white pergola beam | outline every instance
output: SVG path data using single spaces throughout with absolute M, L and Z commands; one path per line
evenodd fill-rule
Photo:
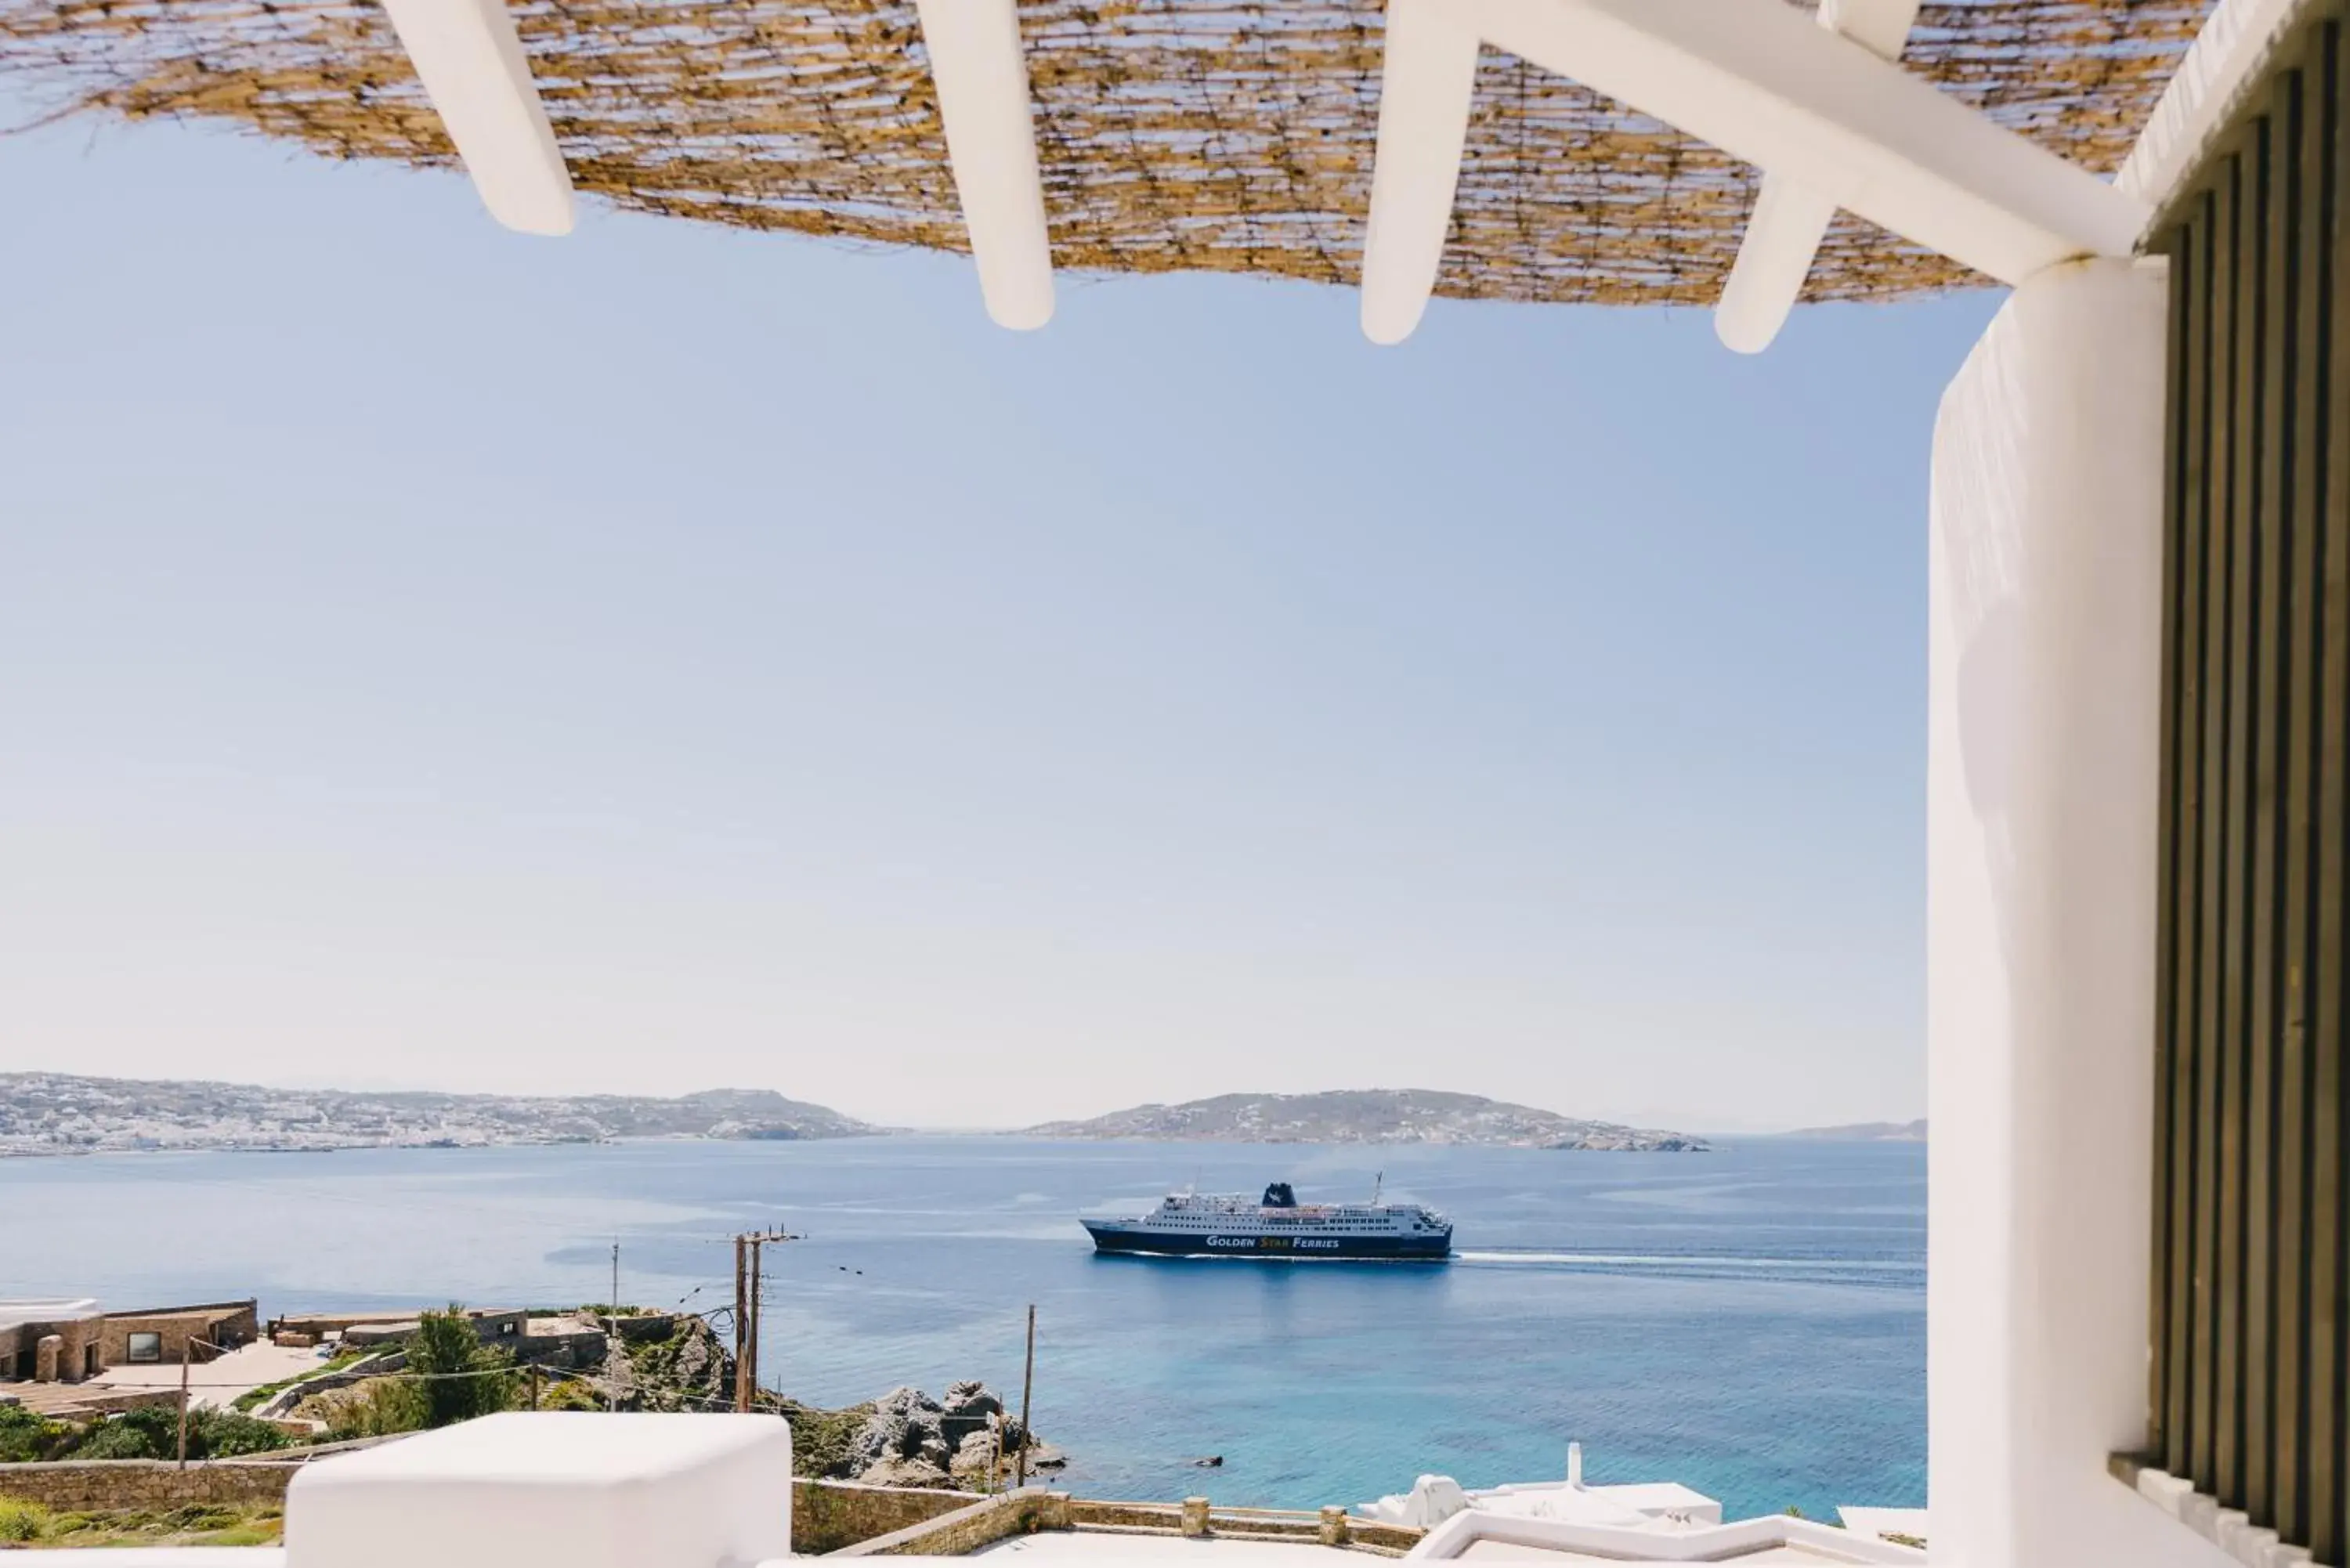
M 1437 279 L 1451 219 L 1472 99 L 1481 42 L 1473 23 L 1463 17 L 1463 0 L 1388 0 L 1386 16 L 1384 66 L 1371 202 L 1363 265 L 1361 321 L 1366 337 L 1383 346 L 1401 342 L 1418 326 Z
M 1715 311 L 1716 336 L 1724 346 L 1739 353 L 1759 354 L 1775 339 L 1799 298 L 1836 210 L 1835 203 L 1783 175 L 1764 174 L 1742 241 Z
M 1844 208 L 2011 286 L 2067 258 L 2131 254 L 2143 208 L 2110 185 L 1851 41 L 1830 34 L 1783 0 L 1477 0 L 1486 39 L 1629 105 L 1742 160 L 1796 180 Z
M 1920 5 L 1920 0 L 1822 0 L 1815 16 L 1819 25 L 1826 30 L 1850 39 L 1884 59 L 1897 60 L 1904 50 Z
M 1991 120 L 1852 40 L 1830 33 L 1783 0 L 1451 0 L 1452 14 L 1482 38 L 1785 178 L 1824 201 L 2011 285 L 2068 258 L 2129 255 L 2145 217 L 2144 203 Z M 1376 174 L 1370 245 L 1420 232 L 1417 221 L 1399 224 L 1379 210 L 1380 181 Z M 1405 276 L 1402 266 L 1375 254 L 1366 256 L 1366 277 Z M 1411 320 L 1407 300 L 1382 299 L 1381 323 Z M 1387 69 L 1412 77 L 1426 68 L 1402 60 L 1391 36 Z M 1382 115 L 1380 161 L 1401 149 Z M 1424 198 L 1424 181 L 1396 182 Z M 1419 135 L 1439 134 L 1415 114 Z M 1459 147 L 1458 126 L 1441 145 Z
M 1054 286 L 1045 208 L 1015 0 L 918 0 L 917 8 L 940 105 L 953 177 L 988 314 L 998 325 L 1021 331 L 1043 327 L 1054 313 Z
M 546 235 L 567 234 L 574 223 L 573 186 L 504 0 L 383 0 L 398 36 L 484 203 L 498 222 L 519 232 Z
M 1788 176 L 1766 170 L 1739 252 L 1717 307 L 1715 320 L 1718 338 L 1735 352 L 1760 353 L 1777 337 L 1798 299 L 1835 213 L 1835 204 Z M 1919 0 L 1823 0 L 1815 15 L 1821 27 L 1852 40 L 1888 62 L 1898 59 L 1919 6 Z

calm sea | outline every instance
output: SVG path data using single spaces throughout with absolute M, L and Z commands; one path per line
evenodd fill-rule
M 831 1405 L 973 1376 L 1016 1392 L 1025 1306 L 1037 1305 L 1035 1426 L 1074 1458 L 1066 1483 L 1086 1495 L 1170 1498 L 1201 1492 L 1231 1505 L 1315 1506 L 1402 1490 L 1425 1470 L 1479 1485 L 1560 1475 L 1569 1438 L 1582 1439 L 1594 1480 L 1679 1480 L 1722 1499 L 1731 1515 L 1850 1503 L 1923 1504 L 1925 1164 L 1920 1147 L 1752 1143 L 1696 1157 L 1489 1150 L 1053 1143 L 975 1137 L 787 1144 L 645 1143 L 591 1147 L 0 1159 L 0 1295 L 97 1294 L 117 1307 L 259 1294 L 265 1312 L 425 1303 L 567 1303 L 606 1299 L 617 1241 L 622 1299 L 651 1304 L 731 1303 L 731 1233 L 774 1221 L 806 1238 L 772 1251 L 763 1372 L 794 1396 Z M 1171 1184 L 1246 1191 L 1288 1178 L 1305 1199 L 1367 1198 L 1382 1168 L 1388 1194 L 1450 1210 L 1461 1256 L 1444 1268 L 1095 1258 L 1075 1214 L 1103 1203 L 1146 1204 Z

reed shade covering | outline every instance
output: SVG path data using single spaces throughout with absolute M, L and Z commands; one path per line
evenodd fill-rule
M 1357 277 L 1374 156 L 1384 19 L 1379 0 L 1024 0 L 1021 9 L 1056 265 L 1100 273 L 1224 272 L 1350 284 Z M 858 241 L 959 250 L 966 245 L 913 5 L 893 0 L 515 0 L 519 30 L 577 186 L 623 209 Z M 1736 252 L 1758 173 L 1566 80 L 1487 51 L 1440 291 L 1450 296 L 1544 301 L 1712 303 Z M 134 118 L 197 117 L 239 123 L 328 156 L 445 167 L 454 157 L 380 8 L 352 0 L 0 0 L 0 80 L 44 114 L 91 109 Z M 1911 68 L 2093 171 L 2117 165 L 2206 11 L 2210 0 L 1961 0 L 1926 5 L 1905 60 Z M 1889 298 L 1983 281 L 1848 217 L 1833 231 L 1810 279 L 1811 298 Z
M 2331 1564 L 2350 1552 L 2350 1318 L 2344 1314 L 2350 1266 L 2345 1139 L 2350 1116 L 2350 48 L 2338 12 L 2321 16 L 2282 53 L 2243 118 L 2175 204 L 2161 242 L 2172 259 L 2158 1009 L 2149 1447 L 2153 1461 Z

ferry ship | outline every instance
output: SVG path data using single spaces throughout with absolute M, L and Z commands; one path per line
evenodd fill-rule
M 1099 1252 L 1192 1257 L 1203 1256 L 1285 1260 L 1357 1260 L 1443 1262 L 1450 1256 L 1452 1227 L 1450 1218 L 1417 1204 L 1384 1204 L 1376 1191 L 1369 1204 L 1337 1205 L 1299 1204 L 1290 1182 L 1275 1181 L 1253 1203 L 1243 1195 L 1202 1195 L 1188 1190 L 1168 1195 L 1152 1211 L 1131 1218 L 1082 1220 Z

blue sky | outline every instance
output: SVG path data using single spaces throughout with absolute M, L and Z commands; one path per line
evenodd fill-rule
M 1925 467 L 1936 400 L 1997 297 L 1808 310 L 1762 359 L 1726 354 L 1700 313 L 1440 304 L 1401 349 L 1364 343 L 1350 292 L 1227 279 L 1071 280 L 1042 335 L 993 329 L 962 258 L 880 254 L 589 211 L 564 242 L 503 234 L 457 177 L 330 164 L 217 130 L 78 123 L 0 142 L 0 1066 L 373 1086 L 644 1091 L 764 1085 L 897 1124 L 1004 1125 L 1243 1088 L 1450 1086 L 1591 1115 L 1725 1131 L 1921 1113 Z

